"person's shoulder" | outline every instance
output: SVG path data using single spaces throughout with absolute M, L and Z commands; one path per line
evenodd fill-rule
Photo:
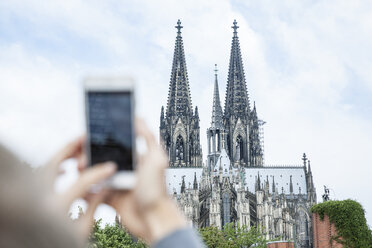
M 153 248 L 169 248 L 173 247 L 184 248 L 203 248 L 205 247 L 200 237 L 197 233 L 193 228 L 184 228 L 176 230 L 157 242 L 153 245 Z

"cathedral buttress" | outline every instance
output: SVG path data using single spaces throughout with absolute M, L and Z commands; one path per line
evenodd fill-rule
M 249 160 L 250 166 L 262 166 L 263 164 L 263 159 L 262 157 L 263 153 L 262 148 L 260 143 L 259 128 L 259 121 L 257 115 L 256 106 L 254 102 L 254 107 L 250 115 L 250 123 L 249 134 L 250 140 L 249 138 L 250 155 Z
M 160 138 L 163 145 L 168 154 L 170 167 L 202 167 L 202 152 L 200 144 L 200 135 L 199 116 L 197 106 L 195 109 L 195 113 L 193 112 L 186 64 L 182 37 L 181 32 L 182 27 L 179 19 L 176 27 L 177 33 L 169 89 L 167 105 L 164 113 L 163 107 L 162 106 L 160 125 Z

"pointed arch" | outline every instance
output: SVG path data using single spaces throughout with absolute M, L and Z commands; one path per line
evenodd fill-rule
M 296 247 L 303 248 L 309 247 L 311 238 L 311 221 L 309 213 L 307 209 L 303 206 L 299 206 L 294 217 L 295 221 L 295 239 Z
M 242 122 L 239 117 L 235 126 L 232 139 L 232 154 L 231 154 L 234 161 L 235 162 L 246 162 L 247 160 L 247 151 L 246 153 L 247 147 L 247 135 L 246 135 L 244 126 Z
M 176 145 L 175 149 L 176 155 L 175 153 L 176 159 L 176 161 L 184 161 L 185 159 L 185 143 L 183 137 L 180 135 L 178 135 L 176 139 Z
M 244 160 L 244 141 L 241 135 L 239 134 L 236 139 L 235 142 L 235 161 L 240 161 Z
M 224 225 L 231 222 L 231 203 L 230 196 L 228 192 L 224 192 L 222 196 L 222 201 L 223 215 L 222 213 L 223 225 Z
M 195 148 L 194 136 L 192 135 L 190 135 L 189 140 L 189 157 L 191 162 L 195 154 L 195 150 L 196 146 Z

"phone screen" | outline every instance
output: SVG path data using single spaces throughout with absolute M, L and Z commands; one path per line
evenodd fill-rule
M 118 167 L 118 170 L 133 170 L 133 125 L 132 114 L 133 94 L 131 91 L 117 92 L 95 92 L 97 91 L 90 92 L 86 92 L 88 112 L 88 128 L 89 136 L 90 164 L 92 165 L 103 162 L 112 161 L 116 163 Z

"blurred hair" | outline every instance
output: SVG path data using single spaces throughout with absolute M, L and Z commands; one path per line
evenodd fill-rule
M 12 153 L 0 144 L 0 247 L 12 247 L 16 248 L 25 247 L 39 247 L 37 248 L 52 247 L 56 248 L 63 247 L 81 247 L 82 243 L 74 233 L 71 223 L 66 221 L 67 216 L 60 216 L 46 204 L 47 192 L 44 185 L 41 181 L 40 177 L 33 173 L 30 167 L 23 163 Z

